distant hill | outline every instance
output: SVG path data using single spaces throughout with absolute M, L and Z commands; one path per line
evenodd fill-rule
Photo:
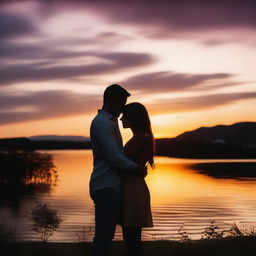
M 192 131 L 185 132 L 174 138 L 170 138 L 156 139 L 156 155 L 175 157 L 192 158 L 256 158 L 256 122 L 242 122 L 231 125 L 219 125 L 212 127 L 202 127 Z M 16 138 L 0 139 L 0 149 L 91 149 L 91 144 L 89 138 L 81 136 L 69 136 L 47 135 L 40 135 L 27 138 Z
M 256 122 L 242 122 L 240 123 L 236 123 L 232 125 L 219 125 L 212 127 L 204 127 L 191 131 L 186 132 L 174 138 L 158 139 L 156 142 L 157 155 L 162 155 L 176 157 L 199 158 L 256 158 Z
M 91 143 L 89 138 L 80 136 L 67 136 L 49 135 L 45 135 L 43 136 L 35 136 L 28 138 L 22 137 L 24 138 L 14 138 L 0 139 L 0 151 L 1 149 L 8 150 L 19 150 L 17 149 L 31 150 L 42 149 L 40 150 L 47 149 L 90 149 L 91 147 Z
M 79 136 L 70 136 L 52 135 L 39 135 L 35 136 L 29 137 L 30 140 L 37 141 L 73 141 L 86 142 L 90 141 L 90 139 L 89 137 Z
M 252 147 L 256 147 L 256 122 L 242 122 L 240 123 L 236 123 L 232 125 L 219 125 L 212 127 L 202 127 L 198 129 L 191 131 L 186 132 L 176 137 L 176 139 L 181 140 L 201 140 L 209 142 L 217 143 L 230 144 Z

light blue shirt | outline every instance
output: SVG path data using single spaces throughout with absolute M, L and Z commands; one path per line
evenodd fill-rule
M 120 192 L 122 179 L 122 172 L 136 169 L 138 165 L 133 161 L 126 157 L 124 152 L 122 139 L 118 125 L 117 119 L 113 119 L 111 114 L 103 110 L 99 110 L 98 113 L 91 123 L 90 132 L 90 136 L 92 145 L 93 153 L 93 170 L 90 179 L 90 196 L 94 192 L 101 189 L 107 188 L 111 188 L 119 192 Z

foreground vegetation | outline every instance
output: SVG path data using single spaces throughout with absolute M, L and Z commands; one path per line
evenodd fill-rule
M 184 243 L 169 241 L 149 241 L 143 242 L 144 250 L 146 256 L 167 256 L 171 255 L 180 256 L 229 256 L 229 255 L 236 256 L 255 256 L 256 248 L 256 239 L 252 237 L 233 237 L 229 238 L 208 240 L 203 240 Z M 6 243 L 1 245 L 1 255 L 6 256 L 28 256 L 32 255 L 43 256 L 47 255 L 62 256 L 85 256 L 90 254 L 91 243 L 51 243 L 29 242 L 18 242 L 16 243 Z M 111 249 L 111 255 L 116 256 L 125 255 L 125 246 L 123 242 L 115 241 Z
M 145 256 L 217 256 L 255 256 L 256 248 L 256 234 L 254 226 L 246 227 L 241 227 L 234 224 L 227 230 L 222 230 L 212 221 L 210 226 L 206 227 L 204 232 L 203 232 L 200 240 L 191 240 L 183 226 L 178 231 L 179 236 L 177 241 L 153 240 L 155 241 L 144 241 L 143 244 Z M 15 238 L 15 234 L 12 234 L 11 230 L 2 227 L 0 234 L 0 241 L 1 255 L 4 256 L 46 256 L 72 256 L 70 255 L 83 256 L 90 255 L 91 243 L 87 242 L 86 231 L 84 239 L 79 238 L 78 243 L 49 243 L 42 239 L 41 242 L 18 242 Z M 126 255 L 126 251 L 125 244 L 121 241 L 114 241 L 109 255 L 116 256 Z

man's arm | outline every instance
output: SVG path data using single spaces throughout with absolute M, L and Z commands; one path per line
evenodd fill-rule
M 138 164 L 126 157 L 121 151 L 116 142 L 114 130 L 115 129 L 114 125 L 113 125 L 106 120 L 95 120 L 92 125 L 91 130 L 91 138 L 93 142 L 97 148 L 101 153 L 102 157 L 112 165 L 119 169 L 124 170 L 134 170 L 138 168 Z

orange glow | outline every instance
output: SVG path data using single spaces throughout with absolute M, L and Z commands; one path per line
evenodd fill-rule
M 151 192 L 152 204 L 159 204 L 164 203 L 165 199 L 164 200 L 165 196 L 180 196 L 184 197 L 194 195 L 200 195 L 205 188 L 205 186 L 209 186 L 209 184 L 214 183 L 213 179 L 203 175 L 195 174 L 183 166 L 179 164 L 166 164 L 156 163 L 157 168 L 151 171 L 146 180 L 148 185 Z M 170 158 L 170 162 L 172 161 Z
M 156 168 L 150 171 L 146 179 L 151 195 L 151 200 L 153 205 L 166 204 L 166 202 L 172 200 L 172 197 L 181 197 L 187 200 L 191 197 L 195 197 L 199 200 L 204 200 L 205 196 L 213 197 L 215 196 L 222 197 L 223 195 L 228 196 L 233 195 L 234 191 L 243 197 L 247 195 L 246 187 L 249 185 L 245 182 L 241 183 L 237 186 L 236 182 L 232 183 L 225 179 L 216 179 L 196 172 L 189 167 L 190 164 L 198 162 L 198 160 L 184 159 L 185 160 L 161 157 L 156 157 Z
M 150 191 L 151 197 L 152 205 L 158 205 L 165 204 L 174 198 L 183 198 L 183 200 L 189 200 L 190 197 L 194 197 L 199 200 L 204 200 L 206 196 L 213 197 L 218 196 L 219 198 L 231 196 L 235 193 L 241 197 L 248 196 L 248 185 L 251 182 L 241 181 L 234 181 L 226 179 L 217 179 L 198 173 L 189 167 L 191 164 L 201 162 L 213 162 L 216 160 L 203 160 L 183 159 L 163 157 L 156 157 L 156 167 L 153 171 L 150 168 L 146 181 Z M 88 150 L 65 150 L 63 151 L 50 151 L 54 156 L 55 165 L 59 171 L 59 179 L 60 181 L 54 192 L 56 196 L 62 196 L 69 195 L 81 197 L 81 200 L 89 200 L 89 181 L 93 166 L 92 157 L 92 151 Z M 229 160 L 218 160 L 224 162 L 229 162 Z
M 89 127 L 92 117 L 85 116 L 79 116 L 67 117 L 52 119 L 47 119 L 35 121 L 25 122 L 14 124 L 5 125 L 0 127 L 0 131 L 1 137 L 23 137 L 37 135 L 53 134 L 56 135 L 74 135 L 89 136 Z
M 76 150 L 78 151 L 72 151 L 67 150 L 63 151 L 53 151 L 54 155 L 55 164 L 58 170 L 62 170 L 59 173 L 59 178 L 60 182 L 56 190 L 57 195 L 65 196 L 65 194 L 70 195 L 68 194 L 77 195 L 82 195 L 82 199 L 89 199 L 88 189 L 90 176 L 87 174 L 91 173 L 93 167 L 92 156 L 92 151 L 85 151 L 87 152 Z

